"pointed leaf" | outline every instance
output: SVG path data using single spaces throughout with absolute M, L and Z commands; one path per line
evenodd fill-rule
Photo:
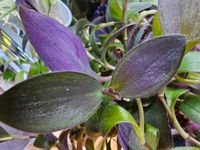
M 190 95 L 186 96 L 186 97 L 184 101 L 179 107 L 180 109 L 184 114 L 195 122 L 199 124 L 200 124 L 200 116 L 199 118 L 200 114 L 200 96 L 193 95 Z
M 57 73 L 52 73 L 46 74 L 32 78 L 18 84 L 0 96 L 0 120 L 5 123 L 9 125 L 18 129 L 30 132 L 39 132 L 41 133 L 54 131 L 66 128 L 70 128 L 76 125 L 86 121 L 91 115 L 95 113 L 101 102 L 101 86 L 99 82 L 93 78 L 89 76 L 83 74 L 71 72 L 59 72 Z
M 114 70 L 113 76 L 110 87 L 121 94 L 122 97 L 136 98 L 137 97 L 147 97 L 154 94 L 167 84 L 177 71 L 179 67 L 184 53 L 186 40 L 184 36 L 180 35 L 173 35 L 169 36 L 162 36 L 145 42 L 135 47 L 126 54 L 121 60 L 118 64 L 115 71 Z
M 160 21 L 162 27 L 165 34 L 176 33 L 181 34 L 185 34 L 189 43 L 188 48 L 189 49 L 195 46 L 198 41 L 200 41 L 200 34 L 199 36 L 200 28 L 200 11 L 199 13 L 200 1 L 198 0 L 194 0 L 190 1 L 186 0 L 160 0 L 159 2 L 158 9 Z
M 31 43 L 39 55 L 49 68 L 54 71 L 60 71 L 65 70 L 69 71 L 82 72 L 88 74 L 94 74 L 89 65 L 89 61 L 86 53 L 86 49 L 83 47 L 83 43 L 81 41 L 77 36 L 64 26 L 50 17 L 43 15 L 35 11 L 22 7 L 20 7 L 20 11 L 19 12 L 24 26 L 28 37 Z

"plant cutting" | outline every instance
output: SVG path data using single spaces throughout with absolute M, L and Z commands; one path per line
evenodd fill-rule
M 39 60 L 43 61 L 50 71 L 46 73 L 41 72 L 34 76 L 22 81 L 0 95 L 0 121 L 14 128 L 27 132 L 35 133 L 36 137 L 27 136 L 27 138 L 36 138 L 34 145 L 41 148 L 50 148 L 53 146 L 63 150 L 71 148 L 68 139 L 71 140 L 72 149 L 82 149 L 83 146 L 87 149 L 111 149 L 111 142 L 117 138 L 116 145 L 117 149 L 173 149 L 173 134 L 182 138 L 192 146 L 185 149 L 197 149 L 200 145 L 198 132 L 199 116 L 199 89 L 195 86 L 200 84 L 199 79 L 199 53 L 192 50 L 198 40 L 197 34 L 199 27 L 194 24 L 195 31 L 188 30 L 188 32 L 182 31 L 182 24 L 188 26 L 190 22 L 175 22 L 176 20 L 169 21 L 167 17 L 168 13 L 175 13 L 178 21 L 182 19 L 179 12 L 191 11 L 191 8 L 187 10 L 183 9 L 188 5 L 187 1 L 178 1 L 170 2 L 182 7 L 170 12 L 168 1 L 162 0 L 158 3 L 158 13 L 152 7 L 157 5 L 157 3 L 145 1 L 139 2 L 110 0 L 107 7 L 106 16 L 107 20 L 101 24 L 90 23 L 84 19 L 76 23 L 76 30 L 79 37 L 63 24 L 33 8 L 34 4 L 27 3 L 27 1 L 16 1 L 16 6 L 28 39 L 38 56 Z M 1 135 L 0 140 L 2 142 L 13 140 L 12 136 L 2 129 L 2 133 L 7 133 Z M 57 139 L 51 132 L 63 130 Z M 151 23 L 154 37 L 150 37 L 150 32 L 147 28 Z M 173 26 L 174 21 L 177 25 L 177 30 L 170 30 Z M 103 30 L 108 36 L 96 33 Z M 114 10 L 114 6 L 121 10 L 121 14 Z M 96 146 L 95 142 L 101 137 L 100 143 Z M 200 15 L 196 10 L 191 14 Z M 182 123 L 179 117 L 185 117 Z M 197 1 L 193 0 L 192 4 L 197 3 L 200 5 Z M 103 4 L 107 4 L 104 0 Z M 53 136 L 53 140 L 49 136 Z

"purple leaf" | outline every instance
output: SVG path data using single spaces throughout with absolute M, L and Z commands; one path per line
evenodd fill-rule
M 120 123 L 118 126 L 118 137 L 119 143 L 122 147 L 125 150 L 135 150 L 133 149 L 137 150 L 135 149 L 139 150 L 144 149 L 141 147 L 143 146 L 139 144 L 139 141 L 136 135 L 135 134 L 135 133 L 131 124 L 127 123 Z
M 110 87 L 117 92 L 123 97 L 135 98 L 140 97 L 147 97 L 152 95 L 156 93 L 170 81 L 177 71 L 180 65 L 185 50 L 186 40 L 185 36 L 179 35 L 173 35 L 169 36 L 164 36 L 149 40 L 137 46 L 128 52 L 121 60 L 118 64 L 115 71 L 114 71 Z
M 96 75 L 91 69 L 89 63 L 88 56 L 87 58 L 86 50 L 83 45 L 81 41 L 77 36 L 64 26 L 55 20 L 47 16 L 41 14 L 33 10 L 28 9 L 24 7 L 20 7 L 19 13 L 23 23 L 25 29 L 29 39 L 34 48 L 38 54 L 48 67 L 53 71 L 62 71 L 64 70 L 69 71 L 80 72 L 94 76 Z

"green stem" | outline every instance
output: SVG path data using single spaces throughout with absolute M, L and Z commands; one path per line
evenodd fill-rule
M 163 92 L 159 94 L 160 100 L 165 109 L 169 115 L 169 116 L 172 121 L 174 125 L 174 126 L 180 135 L 186 140 L 188 140 L 194 143 L 195 145 L 200 146 L 200 142 L 198 141 L 187 133 L 188 132 L 185 132 L 179 123 L 175 115 L 175 113 L 172 113 L 169 108 L 165 101 L 164 97 L 164 93 Z
M 36 136 L 14 136 L 10 137 L 0 138 L 0 142 L 4 142 L 14 140 L 25 140 L 29 139 L 36 138 Z
M 123 3 L 122 19 L 123 26 L 127 25 L 126 24 L 126 19 L 128 4 L 128 0 L 124 0 Z M 124 40 L 124 46 L 126 50 L 127 48 L 128 42 L 127 31 L 127 27 L 124 31 L 124 36 L 123 34 Z
M 183 78 L 178 75 L 176 75 L 176 77 L 177 81 L 187 84 L 200 84 L 200 80 L 194 80 Z
M 138 18 L 138 22 L 139 22 L 144 18 L 147 16 L 156 14 L 157 10 L 147 10 L 149 11 L 145 11 L 141 12 Z
M 141 131 L 144 133 L 144 112 L 142 102 L 140 98 L 137 98 L 136 100 L 138 107 L 139 112 L 140 126 Z
M 125 29 L 131 26 L 135 25 L 135 23 L 130 23 L 132 24 L 129 24 L 121 28 L 112 35 L 109 37 L 109 38 L 101 48 L 100 52 L 101 51 L 102 52 L 101 55 L 101 59 L 107 69 L 114 70 L 115 70 L 115 66 L 112 65 L 107 62 L 106 57 L 107 52 L 108 48 L 107 48 L 111 42 L 113 42 L 118 35 L 122 33 Z

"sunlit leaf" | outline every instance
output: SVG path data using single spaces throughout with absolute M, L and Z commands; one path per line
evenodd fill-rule
M 170 36 L 162 36 L 145 42 L 135 47 L 126 54 L 121 60 L 118 64 L 113 74 L 113 75 L 110 87 L 120 94 L 123 97 L 135 98 L 140 97 L 147 97 L 154 94 L 167 84 L 177 71 L 179 67 L 184 53 L 186 40 L 184 36 L 180 35 L 172 35 Z
M 200 116 L 199 118 L 200 114 L 200 96 L 193 95 L 190 95 L 186 96 L 186 97 L 184 101 L 179 107 L 180 109 L 184 114 L 195 122 L 199 124 L 200 124 Z
M 194 51 L 187 53 L 184 57 L 180 67 L 178 71 L 178 72 L 182 73 L 186 72 L 184 73 L 189 72 L 196 72 L 200 73 L 200 52 L 197 52 Z
M 0 97 L 0 120 L 5 123 L 11 126 L 21 130 L 32 132 L 49 132 L 72 127 L 85 121 L 95 113 L 101 102 L 101 86 L 99 82 L 93 78 L 89 76 L 83 74 L 70 72 L 60 72 L 58 73 L 52 73 L 46 74 L 32 78 L 18 84 L 4 93 Z

